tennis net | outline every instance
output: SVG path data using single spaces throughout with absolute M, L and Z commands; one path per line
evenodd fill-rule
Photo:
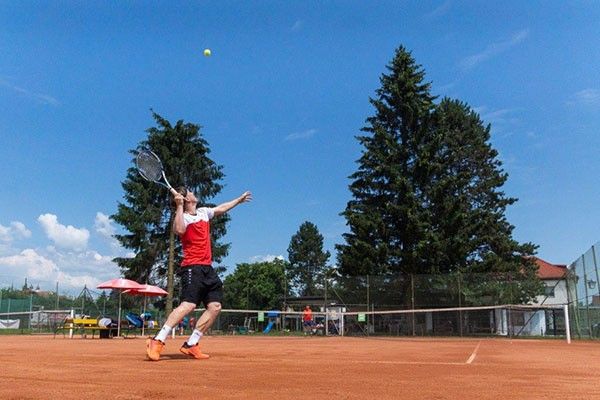
M 61 324 L 67 316 L 71 315 L 71 310 L 38 310 L 40 311 L 0 313 L 0 329 L 11 330 L 18 330 L 22 332 L 28 331 L 34 333 L 47 333 L 54 332 L 57 326 Z
M 243 310 L 223 309 L 213 327 L 213 333 L 222 334 L 305 334 L 351 336 L 373 336 L 472 337 L 482 336 L 517 337 L 568 337 L 568 311 L 564 306 L 524 305 L 497 305 L 491 306 L 365 311 L 349 309 L 345 307 L 335 306 L 313 310 L 311 324 L 304 324 L 302 312 L 290 310 L 284 311 Z M 199 309 L 195 313 L 198 317 L 203 310 Z

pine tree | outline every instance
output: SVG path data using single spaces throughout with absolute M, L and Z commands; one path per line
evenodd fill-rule
M 517 199 L 506 196 L 501 189 L 509 177 L 502 169 L 497 151 L 490 145 L 490 125 L 485 126 L 478 115 L 466 104 L 458 100 L 443 99 L 432 114 L 428 137 L 422 153 L 427 156 L 428 174 L 422 190 L 430 221 L 428 225 L 428 248 L 423 257 L 431 267 L 429 272 L 434 273 L 466 272 L 471 273 L 501 273 L 516 280 L 531 281 L 521 292 L 523 301 L 537 294 L 540 288 L 536 284 L 536 267 L 531 255 L 535 254 L 536 246 L 531 243 L 519 243 L 511 237 L 514 229 L 505 216 L 507 206 L 515 203 Z
M 174 285 L 174 265 L 179 263 L 181 258 L 180 244 L 172 230 L 172 218 L 174 214 L 170 192 L 163 187 L 144 180 L 138 173 L 133 160 L 123 184 L 125 202 L 118 204 L 118 211 L 110 217 L 125 229 L 126 233 L 115 236 L 124 248 L 131 250 L 135 254 L 134 258 L 121 257 L 114 260 L 120 267 L 126 277 L 138 281 L 158 284 L 166 282 L 169 294 L 167 298 L 167 312 L 171 311 Z M 195 192 L 200 205 L 212 205 L 207 202 L 221 191 L 222 186 L 219 182 L 223 177 L 222 168 L 209 158 L 210 150 L 207 141 L 202 137 L 199 125 L 184 122 L 180 120 L 173 126 L 170 122 L 153 112 L 157 126 L 149 128 L 147 139 L 141 142 L 136 149 L 129 151 L 134 157 L 141 148 L 148 148 L 157 154 L 161 160 L 170 183 L 175 187 L 182 185 Z M 229 245 L 217 241 L 226 233 L 227 214 L 211 221 L 212 251 L 214 261 L 218 262 L 227 254 Z
M 320 294 L 320 289 L 324 284 L 324 274 L 330 254 L 330 251 L 323 251 L 323 237 L 318 230 L 317 226 L 310 222 L 306 221 L 300 226 L 298 231 L 292 237 L 288 249 L 289 273 L 289 278 L 300 296 L 308 296 Z
M 380 78 L 381 88 L 376 91 L 377 97 L 369 100 L 376 110 L 375 115 L 367 119 L 367 125 L 361 131 L 368 133 L 357 138 L 364 148 L 362 156 L 358 161 L 359 170 L 350 176 L 353 181 L 350 186 L 353 197 L 343 213 L 351 232 L 344 234 L 345 244 L 336 246 L 341 273 L 360 275 L 391 272 L 415 272 L 420 270 L 419 252 L 423 246 L 424 228 L 418 181 L 420 174 L 418 152 L 426 121 L 433 107 L 435 98 L 429 93 L 430 84 L 424 82 L 424 72 L 404 47 L 396 49 L 395 57 L 387 67 L 388 72 Z
M 383 274 L 392 272 L 437 274 L 482 272 L 508 275 L 520 281 L 518 295 L 511 289 L 511 299 L 528 299 L 538 293 L 540 287 L 535 274 L 536 268 L 530 256 L 535 253 L 536 246 L 530 243 L 519 244 L 512 236 L 513 227 L 505 218 L 506 207 L 517 201 L 500 191 L 508 177 L 489 142 L 490 130 L 466 104 L 456 100 L 443 99 L 437 106 L 429 92 L 429 84 L 423 83 L 424 72 L 401 46 L 381 79 L 381 88 L 377 90 L 377 97 L 371 100 L 376 112 L 362 131 L 368 134 L 357 138 L 364 148 L 357 171 L 350 176 L 352 197 L 343 214 L 351 231 L 344 235 L 345 244 L 336 246 L 341 272 L 348 275 Z

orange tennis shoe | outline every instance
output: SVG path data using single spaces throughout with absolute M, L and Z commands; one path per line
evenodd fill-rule
M 186 341 L 180 349 L 180 352 L 187 355 L 194 357 L 196 359 L 208 359 L 210 356 L 201 352 L 200 348 L 201 347 L 197 344 L 193 346 L 189 346 Z
M 154 361 L 158 361 L 160 357 L 160 353 L 161 353 L 165 345 L 165 343 L 159 340 L 157 340 L 152 338 L 148 338 L 146 342 L 147 350 L 147 355 L 149 359 Z

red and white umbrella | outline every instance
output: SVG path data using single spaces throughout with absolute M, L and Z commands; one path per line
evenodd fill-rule
M 124 290 L 143 290 L 144 286 L 132 280 L 121 278 L 117 278 L 102 283 L 97 286 L 97 288 L 102 289 L 108 289 L 119 290 L 119 300 L 118 323 L 118 327 L 117 336 L 120 337 L 121 317 L 121 295 Z
M 143 314 L 145 314 L 146 308 L 146 297 L 163 296 L 167 295 L 168 292 L 157 286 L 152 285 L 144 284 L 142 289 L 133 289 L 125 290 L 124 293 L 135 295 L 144 295 Z M 144 336 L 145 325 L 143 322 L 142 327 L 142 336 Z

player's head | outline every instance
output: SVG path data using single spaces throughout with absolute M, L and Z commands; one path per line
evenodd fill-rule
M 188 191 L 186 187 L 184 186 L 180 186 L 175 189 L 175 190 L 185 198 L 187 195 Z
M 175 188 L 175 191 L 184 197 L 184 202 L 183 207 L 185 211 L 188 205 L 189 201 L 190 201 L 188 197 L 191 192 L 187 190 L 188 189 L 184 186 L 179 186 Z M 172 207 L 175 208 L 176 204 L 174 200 L 172 202 Z

